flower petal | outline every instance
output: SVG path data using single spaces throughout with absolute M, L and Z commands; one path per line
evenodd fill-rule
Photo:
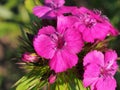
M 102 40 L 106 37 L 109 32 L 109 28 L 104 22 L 103 24 L 97 23 L 96 25 L 92 27 L 91 32 L 91 33 L 94 38 L 95 39 Z
M 39 17 L 39 18 L 43 17 L 52 10 L 50 7 L 44 6 L 35 6 L 33 9 L 33 14 Z
M 81 51 L 84 44 L 83 39 L 82 41 L 81 33 L 80 35 L 79 31 L 75 30 L 77 29 L 71 28 L 67 30 L 66 31 L 64 36 L 66 43 L 66 47 L 68 50 L 69 51 L 75 54 Z
M 83 65 L 85 66 L 91 64 L 97 64 L 101 66 L 104 66 L 104 56 L 102 52 L 95 50 L 90 52 L 84 57 L 83 61 L 84 59 Z
M 63 6 L 59 8 L 58 13 L 64 14 L 67 13 L 73 13 L 71 12 L 77 8 L 74 6 Z
M 96 83 L 96 82 L 99 78 L 100 71 L 100 67 L 96 64 L 91 64 L 86 67 L 85 68 L 84 76 L 83 83 L 85 87 L 87 87 L 91 85 L 92 84 Z
M 111 26 L 110 29 L 110 34 L 113 36 L 117 36 L 119 33 L 119 31 L 115 28 Z
M 96 25 L 91 27 L 92 28 L 86 28 L 83 32 L 83 39 L 88 42 L 94 42 L 97 38 L 99 40 L 103 40 L 107 35 L 109 33 L 109 29 L 106 25 L 97 23 Z M 84 26 L 84 25 L 83 24 L 83 26 Z M 99 33 L 99 34 L 98 35 L 98 33 Z
M 38 34 L 42 34 L 49 35 L 55 33 L 55 28 L 51 26 L 45 26 L 47 27 L 43 27 L 43 28 L 39 30 Z
M 61 15 L 59 16 L 58 16 L 57 20 L 58 18 L 57 24 L 57 28 L 58 32 L 62 34 L 63 33 L 65 32 L 66 28 L 67 28 L 71 27 L 76 21 L 78 19 L 72 16 L 65 16 Z
M 99 79 L 96 85 L 96 89 L 99 90 L 117 90 L 115 89 L 116 87 L 116 80 L 112 77 L 106 77 L 108 78 L 103 78 Z
M 106 52 L 105 55 L 105 63 L 109 62 L 107 61 L 113 61 L 111 60 L 116 61 L 118 56 L 117 55 L 116 51 L 110 50 Z
M 65 0 L 45 0 L 45 4 L 52 4 L 59 7 L 63 6 L 65 2 Z
M 114 75 L 116 72 L 118 68 L 117 61 L 116 62 L 117 58 L 117 53 L 115 51 L 111 50 L 110 50 L 106 52 L 105 55 L 105 65 L 107 69 L 111 70 L 111 74 Z
M 116 28 L 114 28 L 110 22 L 106 20 L 105 20 L 107 24 L 109 27 L 109 32 L 112 36 L 116 36 L 120 33 L 119 32 Z
M 69 53 L 67 50 L 58 50 L 55 54 L 53 58 L 51 59 L 49 63 L 51 70 L 53 70 L 57 73 L 65 71 L 70 68 L 71 68 L 77 64 L 78 60 L 78 59 L 77 55 Z
M 38 55 L 40 55 L 40 56 L 45 58 L 48 59 L 52 58 L 55 52 L 55 43 L 51 41 L 53 40 L 49 39 L 51 38 L 43 34 L 40 34 L 42 35 L 38 35 L 37 38 L 36 36 L 33 42 L 34 48 Z
M 87 29 L 88 28 L 84 29 L 84 31 L 82 29 L 83 33 L 82 33 L 83 39 L 84 41 L 86 41 L 86 42 L 91 42 L 92 43 L 94 42 L 94 38 L 90 29 Z M 83 27 L 84 28 L 84 27 Z

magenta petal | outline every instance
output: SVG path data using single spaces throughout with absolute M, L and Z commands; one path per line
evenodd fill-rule
M 86 33 L 86 31 L 87 30 L 85 25 L 80 22 L 76 22 L 74 25 L 76 28 L 78 28 L 79 32 L 83 33 L 83 32 Z M 90 41 L 93 41 L 93 40 L 90 40 Z M 85 29 L 86 29 L 86 30 Z M 89 32 L 88 32 L 89 33 Z
M 81 51 L 84 44 L 80 33 L 78 33 L 80 32 L 73 28 L 69 29 L 68 29 L 65 34 L 64 36 L 65 38 L 66 43 L 66 47 L 68 50 L 69 51 L 75 54 Z
M 91 64 L 86 67 L 85 66 L 86 70 L 85 68 L 83 83 L 86 88 L 87 87 L 92 84 L 96 82 L 99 78 L 100 71 L 100 67 L 96 64 Z
M 65 2 L 65 0 L 45 0 L 45 4 L 52 4 L 59 7 L 63 6 Z
M 47 27 L 43 27 L 43 28 L 39 30 L 38 34 L 44 34 L 49 35 L 54 33 L 55 32 L 55 28 L 51 26 L 45 26 Z
M 59 33 L 64 33 L 64 32 L 66 29 L 67 28 L 71 27 L 76 21 L 78 19 L 72 16 L 65 16 L 61 15 L 59 16 L 58 16 L 57 20 L 58 18 L 57 25 L 57 29 Z
M 58 31 L 63 33 L 66 27 L 65 25 L 67 25 L 68 19 L 64 16 L 60 15 L 59 17 L 58 15 L 57 21 L 58 19 L 57 24 L 57 29 Z M 63 30 L 63 31 L 62 32 L 62 30 Z
M 106 22 L 109 27 L 109 32 L 112 36 L 116 36 L 120 33 L 119 32 L 116 28 L 115 29 L 109 21 L 106 21 Z
M 69 53 L 67 50 L 58 50 L 55 54 L 53 58 L 51 59 L 49 63 L 51 70 L 53 70 L 57 73 L 65 71 L 70 68 L 71 68 L 77 64 L 78 60 L 78 59 L 77 55 Z
M 92 10 L 85 8 L 87 7 L 80 7 L 79 10 L 79 12 L 83 13 L 81 14 L 85 14 L 85 13 L 96 19 L 101 21 L 101 13 L 98 9 L 96 13 L 94 11 L 96 10 Z
M 71 13 L 74 9 L 76 7 L 71 7 L 63 6 L 61 7 L 57 7 L 57 9 L 53 9 L 48 13 L 46 14 L 46 18 L 53 18 L 53 19 L 57 17 L 58 16 L 60 16 L 66 13 Z
M 60 9 L 56 10 L 52 9 L 52 10 L 48 12 L 45 16 L 45 17 L 42 18 L 51 19 L 56 19 L 57 17 L 58 16 L 59 16 L 58 10 Z M 60 15 L 61 15 L 61 14 L 60 13 Z
M 86 9 L 88 8 L 82 7 L 78 8 L 75 8 L 73 12 L 72 13 L 73 15 L 77 15 L 84 14 L 89 11 Z
M 39 17 L 44 17 L 44 15 L 48 13 L 48 12 L 52 10 L 50 7 L 44 6 L 35 6 L 33 9 L 33 14 Z
M 109 29 L 106 25 L 102 24 L 96 24 L 96 25 L 90 28 L 86 28 L 83 32 L 83 39 L 87 42 L 94 42 L 95 39 L 102 40 L 106 37 L 109 32 L 108 33 Z M 85 28 L 84 27 L 84 24 L 83 27 L 81 24 L 81 27 Z M 81 28 L 81 29 L 82 29 L 83 28 Z M 98 33 L 99 33 L 99 34 L 98 35 Z
M 83 35 L 83 39 L 84 41 L 93 43 L 94 42 L 94 38 L 90 29 L 85 29 L 82 34 Z
M 89 64 L 97 64 L 103 66 L 104 66 L 104 55 L 99 51 L 95 50 L 90 52 L 84 57 L 83 61 L 84 59 L 83 65 L 85 66 Z
M 104 24 L 106 23 L 100 24 L 99 23 L 97 24 L 93 27 L 92 26 L 91 33 L 94 38 L 95 39 L 102 40 L 106 37 L 109 32 L 108 33 L 109 29 L 107 25 Z M 98 33 L 99 33 L 99 34 L 98 35 Z
M 105 55 L 105 64 L 107 69 L 111 69 L 111 73 L 113 76 L 116 72 L 118 68 L 117 61 L 116 62 L 117 58 L 117 53 L 114 51 L 110 50 L 106 52 Z
M 80 7 L 79 10 L 84 13 L 88 12 L 89 13 L 92 11 L 90 10 L 89 10 L 85 7 Z
M 119 33 L 119 31 L 113 27 L 111 25 L 110 30 L 110 34 L 113 36 L 117 36 Z
M 73 11 L 78 7 L 70 6 L 63 6 L 59 8 L 58 13 L 64 14 L 65 13 L 72 13 L 72 11 Z
M 55 52 L 55 46 L 54 42 L 51 41 L 53 40 L 49 39 L 51 38 L 43 34 L 42 34 L 40 35 L 39 35 L 35 38 L 33 42 L 34 48 L 38 55 L 40 55 L 40 56 L 45 58 L 48 59 L 52 58 Z
M 105 55 L 105 63 L 109 62 L 110 61 L 116 62 L 114 61 L 116 61 L 118 56 L 117 55 L 116 51 L 110 50 L 106 52 Z
M 107 78 L 104 79 L 104 78 L 99 79 L 96 85 L 96 89 L 99 90 L 116 90 L 116 85 L 117 87 L 116 82 L 116 80 L 115 79 L 111 77 L 107 77 Z
M 80 15 L 80 13 L 79 8 L 75 8 L 72 12 L 72 15 Z
M 73 16 L 74 15 L 83 15 L 87 14 L 90 15 L 94 15 L 94 17 L 95 17 L 94 13 L 90 10 L 85 7 L 81 7 L 79 8 L 74 8 L 74 11 L 72 11 Z

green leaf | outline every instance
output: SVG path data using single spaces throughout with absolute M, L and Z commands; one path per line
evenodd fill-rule
M 38 0 L 25 0 L 25 3 L 24 1 L 26 9 L 31 13 L 34 6 L 41 5 L 41 2 Z
M 10 1 L 12 0 L 7 0 L 7 4 L 6 2 L 5 7 L 8 7 L 6 8 L 10 9 L 16 6 L 17 4 L 18 6 L 19 1 L 18 0 L 14 0 Z
M 85 88 L 83 85 L 83 83 L 81 79 L 80 81 L 77 77 L 75 80 L 75 81 L 77 85 L 76 86 L 76 90 L 89 90 L 89 88 Z
M 115 90 L 120 90 L 120 72 L 118 72 L 115 74 L 115 78 L 117 82 L 117 89 Z
M 12 19 L 14 15 L 10 10 L 0 5 L 0 18 L 7 19 Z
M 49 77 L 44 77 L 43 79 L 43 75 L 48 76 L 47 72 L 48 74 L 49 72 L 49 67 L 47 66 L 39 67 L 41 66 L 36 67 L 38 66 L 34 66 L 34 69 L 29 72 L 29 73 L 22 77 L 19 81 L 15 83 L 13 87 L 16 87 L 16 90 L 35 90 L 36 87 L 38 90 L 40 89 L 47 84 L 47 78 Z
M 33 0 L 25 0 L 24 2 L 26 9 L 30 12 L 32 12 L 32 8 L 36 5 L 35 4 Z
M 50 90 L 89 90 L 89 88 L 85 88 L 83 85 L 82 80 L 78 79 L 75 75 L 72 74 L 74 73 L 69 73 L 69 75 L 64 74 L 66 73 L 61 73 L 63 74 L 58 75 L 57 79 L 55 83 L 50 85 Z M 49 88 L 49 87 L 48 86 L 48 88 Z
M 34 81 L 34 77 L 33 77 L 29 79 L 27 79 L 23 82 L 19 84 L 16 88 L 16 90 L 26 90 L 30 87 L 30 83 L 33 79 Z

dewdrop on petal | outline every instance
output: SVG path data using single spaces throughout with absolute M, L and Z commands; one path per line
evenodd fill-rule
M 36 53 L 32 53 L 26 52 L 22 55 L 22 61 L 27 62 L 35 62 L 33 63 L 38 62 L 39 58 Z

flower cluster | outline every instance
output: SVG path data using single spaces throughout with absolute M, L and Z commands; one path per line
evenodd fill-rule
M 51 71 L 54 71 L 55 75 L 51 74 L 49 78 L 49 83 L 54 83 L 56 78 L 56 74 L 59 73 L 64 72 L 74 67 L 80 66 L 79 62 L 83 63 L 84 74 L 83 75 L 83 81 L 84 87 L 89 87 L 90 85 L 91 90 L 115 90 L 116 86 L 116 81 L 114 78 L 114 76 L 118 68 L 117 61 L 117 53 L 113 50 L 108 49 L 106 46 L 104 50 L 100 49 L 102 48 L 97 49 L 93 47 L 92 49 L 86 51 L 86 47 L 88 44 L 92 46 L 92 45 L 96 45 L 96 46 L 107 38 L 111 36 L 116 36 L 118 35 L 118 31 L 114 28 L 108 19 L 105 15 L 102 15 L 101 11 L 97 10 L 90 10 L 85 7 L 65 6 L 64 5 L 65 1 L 63 0 L 45 0 L 44 5 L 45 6 L 35 6 L 33 9 L 33 14 L 38 17 L 42 20 L 50 21 L 54 20 L 56 24 L 54 25 L 49 24 L 39 29 L 37 34 L 34 37 L 33 41 L 33 45 L 35 52 L 31 53 L 33 54 L 27 52 L 27 53 L 23 54 L 22 60 L 25 62 L 30 63 L 35 63 L 39 62 L 40 58 L 43 58 L 44 60 L 48 60 L 48 64 L 50 68 Z M 82 57 L 84 57 L 85 58 L 81 58 L 81 53 L 82 55 L 83 53 Z
M 83 64 L 85 68 L 84 77 L 84 78 L 83 82 L 85 87 L 90 86 L 91 86 L 91 90 L 115 90 L 116 86 L 116 82 L 113 76 L 114 76 L 117 70 L 118 66 L 116 62 L 117 56 L 116 52 L 111 50 L 105 52 L 105 56 L 102 52 L 94 50 L 94 51 L 89 52 L 84 58 L 84 60 Z

